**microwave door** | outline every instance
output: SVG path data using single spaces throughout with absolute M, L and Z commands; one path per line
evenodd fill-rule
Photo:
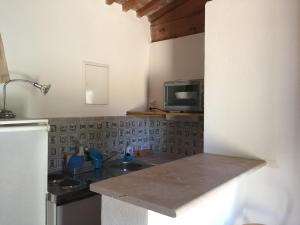
M 165 86 L 165 110 L 170 111 L 199 111 L 200 105 L 200 92 L 199 85 L 188 84 L 186 85 L 179 85 Z

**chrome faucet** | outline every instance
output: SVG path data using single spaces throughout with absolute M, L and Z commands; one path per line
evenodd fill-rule
M 24 82 L 32 84 L 32 85 L 40 90 L 43 95 L 46 95 L 49 91 L 51 87 L 51 85 L 50 84 L 46 85 L 43 85 L 39 84 L 39 83 L 24 79 L 12 79 L 4 83 L 3 88 L 3 108 L 4 109 L 0 110 L 0 118 L 6 118 L 6 119 L 10 118 L 14 118 L 17 116 L 11 111 L 6 109 L 6 88 L 9 83 L 16 82 Z

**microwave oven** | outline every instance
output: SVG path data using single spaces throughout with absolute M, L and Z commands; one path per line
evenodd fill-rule
M 164 83 L 164 110 L 172 112 L 204 112 L 204 79 L 198 79 L 196 80 L 184 80 L 168 81 Z

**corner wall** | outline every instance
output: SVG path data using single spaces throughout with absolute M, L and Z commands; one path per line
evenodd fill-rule
M 7 89 L 8 93 L 8 108 L 16 112 L 19 117 L 46 117 L 111 116 L 124 115 L 127 110 L 144 108 L 147 101 L 147 78 L 149 63 L 149 25 L 146 19 L 138 20 L 133 12 L 123 13 L 120 6 L 116 4 L 110 6 L 106 5 L 104 0 L 86 0 L 36 1 L 32 0 L 24 1 L 11 0 L 0 2 L 0 30 L 3 39 L 9 70 L 26 75 L 12 75 L 12 78 L 21 77 L 39 81 L 43 83 L 51 83 L 52 87 L 48 95 L 43 98 L 38 91 L 21 83 L 10 84 Z M 109 105 L 99 106 L 85 106 L 82 60 L 84 60 L 110 65 L 109 90 Z
M 194 35 L 168 40 L 156 42 L 150 44 L 150 63 L 148 85 L 149 104 L 158 107 L 163 108 L 164 90 L 164 81 L 179 80 L 198 79 L 203 78 L 204 74 L 204 33 L 200 33 Z
M 231 219 L 224 220 L 224 224 L 232 224 L 257 223 L 277 225 L 298 225 L 300 220 L 300 185 L 299 178 L 300 166 L 299 162 L 300 154 L 299 148 L 300 144 L 300 48 L 300 2 L 296 0 L 264 0 L 216 0 L 206 4 L 205 71 L 205 108 L 204 151 L 210 153 L 263 158 L 268 161 L 268 166 L 253 174 L 242 182 L 240 188 L 240 197 L 236 199 L 235 209 L 231 213 Z

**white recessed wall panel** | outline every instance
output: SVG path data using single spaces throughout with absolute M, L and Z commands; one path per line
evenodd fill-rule
M 94 63 L 90 63 L 86 62 L 85 64 L 84 62 L 84 68 L 85 90 L 85 102 L 86 104 L 95 105 L 107 105 L 109 100 L 109 68 L 107 65 L 103 65 Z

